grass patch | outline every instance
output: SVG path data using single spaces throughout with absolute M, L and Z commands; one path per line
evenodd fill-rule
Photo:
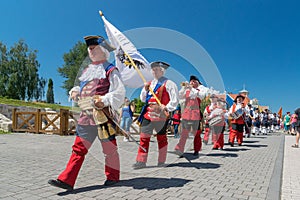
M 0 130 L 0 135 L 3 134 L 11 134 L 13 132 L 6 132 L 2 130 Z
M 50 108 L 55 110 L 64 109 L 72 109 L 72 108 L 68 106 L 64 106 L 57 104 L 52 104 L 41 102 L 25 101 L 13 99 L 8 99 L 4 97 L 0 97 L 0 104 L 4 104 L 14 106 L 23 106 L 27 107 L 42 108 Z

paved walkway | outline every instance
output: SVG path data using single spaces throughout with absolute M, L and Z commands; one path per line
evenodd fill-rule
M 160 168 L 156 167 L 157 161 L 157 147 L 156 138 L 152 139 L 147 168 L 134 171 L 131 166 L 135 161 L 137 146 L 134 142 L 123 142 L 122 136 L 118 137 L 119 150 L 121 161 L 121 182 L 112 187 L 106 187 L 102 185 L 105 180 L 103 169 L 103 157 L 100 144 L 96 140 L 87 156 L 72 193 L 48 185 L 47 181 L 56 177 L 64 169 L 70 155 L 74 136 L 64 136 L 35 134 L 15 133 L 6 135 L 0 135 L 0 199 L 114 199 L 162 199 L 166 200 L 181 199 L 247 199 L 251 200 L 258 199 L 300 199 L 299 168 L 300 160 L 296 158 L 300 149 L 294 149 L 290 147 L 296 138 L 292 136 L 285 136 L 281 133 L 264 136 L 258 136 L 245 139 L 243 146 L 230 147 L 226 144 L 224 150 L 211 150 L 212 145 L 204 145 L 199 158 L 192 155 L 192 138 L 189 139 L 186 147 L 187 151 L 184 158 L 179 158 L 173 153 L 173 149 L 178 140 L 173 138 L 169 138 L 169 151 L 167 159 L 168 166 Z M 227 134 L 224 141 L 227 141 Z
M 285 139 L 284 161 L 282 176 L 282 192 L 281 190 L 282 196 L 282 200 L 299 200 L 300 198 L 300 156 L 299 158 L 300 152 L 300 148 L 294 148 L 290 147 L 295 143 L 295 136 L 288 135 L 284 137 L 286 138 Z

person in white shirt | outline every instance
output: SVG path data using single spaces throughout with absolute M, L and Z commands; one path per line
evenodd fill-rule
M 243 132 L 245 124 L 245 108 L 243 102 L 245 98 L 243 95 L 239 94 L 235 97 L 234 103 L 230 108 L 228 112 L 228 115 L 232 117 L 230 130 L 229 137 L 229 142 L 230 146 L 234 147 L 234 141 L 236 137 L 239 146 L 241 146 L 243 141 Z
M 169 123 L 169 113 L 177 109 L 178 103 L 178 91 L 177 87 L 175 83 L 164 76 L 165 71 L 170 65 L 167 63 L 160 61 L 151 63 L 152 72 L 154 79 L 146 84 L 142 90 L 140 96 L 141 101 L 147 103 L 143 108 L 138 121 L 141 123 L 140 145 L 136 159 L 136 162 L 133 166 L 134 169 L 145 168 L 148 157 L 148 154 L 150 139 L 153 134 L 154 129 L 157 134 L 156 136 L 158 144 L 159 155 L 158 156 L 158 162 L 157 166 L 164 166 L 166 160 L 168 145 L 167 135 L 166 131 Z M 151 94 L 150 87 L 156 95 L 157 99 Z M 160 103 L 156 100 L 159 99 Z
M 258 108 L 255 108 L 254 112 L 253 121 L 252 134 L 254 135 L 258 135 L 260 131 L 260 123 L 261 125 L 260 118 L 260 114 Z
M 190 78 L 190 82 L 182 86 L 181 90 L 179 92 L 179 97 L 181 100 L 185 100 L 185 105 L 182 114 L 182 130 L 180 138 L 175 148 L 175 153 L 180 156 L 182 156 L 186 142 L 190 132 L 194 135 L 194 156 L 198 156 L 202 146 L 201 135 L 200 137 L 201 132 L 201 128 L 200 123 L 202 118 L 202 114 L 200 108 L 201 100 L 206 96 L 205 92 L 199 89 L 201 83 L 196 76 L 192 75 Z
M 64 171 L 60 174 L 56 180 L 52 179 L 48 181 L 50 185 L 68 190 L 73 190 L 74 185 L 85 158 L 85 156 L 96 138 L 98 138 L 102 146 L 103 152 L 105 159 L 105 170 L 106 180 L 104 183 L 105 186 L 110 186 L 120 181 L 120 163 L 116 138 L 115 122 L 110 117 L 109 113 L 110 109 L 116 110 L 120 107 L 125 96 L 125 88 L 119 72 L 115 66 L 107 61 L 109 57 L 109 52 L 115 50 L 103 37 L 95 35 L 84 37 L 87 47 L 88 54 L 92 62 L 92 63 L 87 66 L 79 77 L 80 85 L 71 89 L 70 94 L 71 99 L 78 102 L 78 104 L 81 109 L 80 117 L 78 120 L 78 125 L 76 131 L 76 135 L 74 143 L 72 147 L 72 153 L 68 163 Z
M 206 106 L 206 108 L 204 110 L 204 119 L 205 125 L 203 141 L 204 144 L 208 144 L 210 129 L 209 124 L 207 118 L 213 110 L 217 107 L 217 102 L 218 98 L 215 94 L 211 94 L 213 95 L 210 95 L 210 100 L 211 104 Z M 211 142 L 214 143 L 214 141 Z

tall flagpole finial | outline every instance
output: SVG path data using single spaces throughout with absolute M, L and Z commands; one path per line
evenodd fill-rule
M 99 13 L 101 17 L 104 16 L 102 11 L 100 9 Z

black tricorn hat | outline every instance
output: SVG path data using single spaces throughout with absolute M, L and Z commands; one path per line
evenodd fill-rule
M 151 68 L 158 67 L 164 67 L 162 68 L 166 69 L 171 65 L 165 62 L 160 61 L 156 61 L 154 62 L 153 62 L 149 65 L 151 65 Z
M 88 35 L 90 36 L 85 36 L 84 39 L 85 41 L 87 46 L 94 45 L 99 45 L 103 47 L 109 51 L 110 52 L 115 50 L 116 48 L 114 47 L 105 40 L 104 37 L 96 35 Z
M 193 80 L 195 80 L 199 82 L 199 84 L 203 85 L 202 84 L 201 82 L 195 75 L 191 75 L 190 77 L 190 81 Z
M 245 96 L 241 94 L 239 94 L 235 97 L 234 102 L 237 102 L 237 100 L 240 96 L 243 100 L 244 102 Z
M 210 98 L 218 98 L 218 96 L 214 94 L 212 94 L 211 93 Z

